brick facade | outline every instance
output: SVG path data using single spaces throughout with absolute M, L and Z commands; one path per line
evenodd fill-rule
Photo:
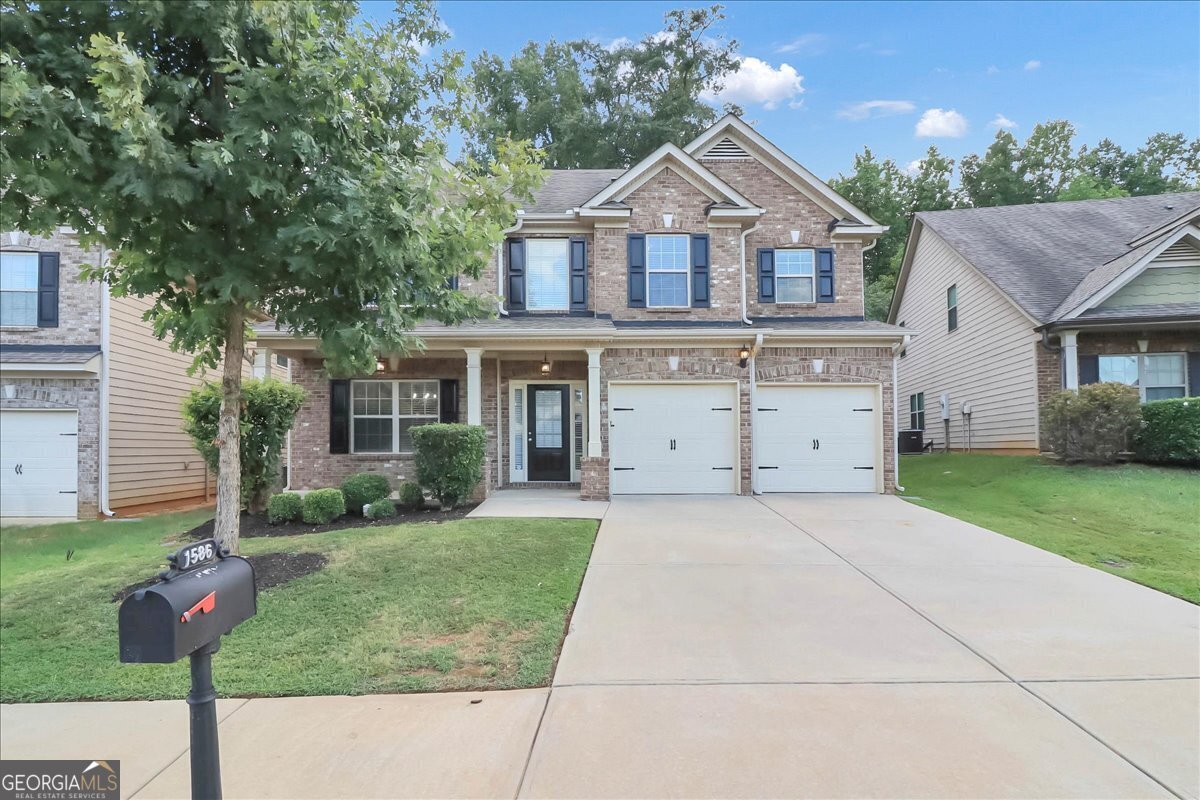
M 1193 331 L 1161 331 L 1141 333 L 1111 332 L 1094 332 L 1082 331 L 1077 338 L 1078 354 L 1083 355 L 1109 355 L 1136 354 L 1141 352 L 1138 345 L 1139 338 L 1148 340 L 1147 353 L 1195 352 L 1200 350 L 1200 333 Z
M 1063 386 L 1062 363 L 1061 349 L 1047 347 L 1041 341 L 1034 343 L 1037 387 L 1037 401 L 1039 409 L 1045 405 L 1053 395 L 1062 390 Z

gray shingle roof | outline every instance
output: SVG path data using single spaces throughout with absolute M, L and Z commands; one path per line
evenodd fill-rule
M 1118 320 L 1177 319 L 1189 319 L 1200 320 L 1200 303 L 1170 303 L 1148 304 L 1124 307 L 1107 307 L 1088 309 L 1074 319 L 1080 320 L 1102 320 L 1107 321 Z
M 0 363 L 84 364 L 101 353 L 99 345 L 62 345 L 40 344 L 2 344 L 0 348 Z
M 1114 277 L 1107 269 L 1088 279 L 1091 274 L 1131 252 L 1130 242 L 1151 230 L 1200 207 L 1200 192 L 1162 195 L 917 213 L 918 218 L 1006 293 L 1014 302 L 1037 320 L 1045 322 L 1070 309 L 1059 309 L 1078 287 L 1084 298 L 1092 293 L 1079 285 L 1085 280 L 1098 289 Z
M 534 193 L 533 202 L 525 205 L 522 209 L 528 213 L 559 213 L 581 205 L 610 184 L 615 179 L 627 171 L 624 169 L 573 169 L 569 170 L 549 170 L 544 185 Z

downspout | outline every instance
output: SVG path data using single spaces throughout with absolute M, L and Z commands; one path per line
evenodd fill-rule
M 106 517 L 115 517 L 115 512 L 110 508 L 109 453 L 110 409 L 109 395 L 110 372 L 109 365 L 111 352 L 110 341 L 110 317 L 111 311 L 110 288 L 107 283 L 101 281 L 100 345 L 101 351 L 99 440 L 99 461 L 100 487 L 99 510 Z M 106 248 L 101 248 L 98 266 L 103 267 L 108 259 L 110 251 Z
M 503 469 L 505 441 L 503 407 L 501 390 L 502 382 L 501 376 L 502 370 L 502 361 L 498 352 L 495 360 L 497 364 L 496 375 L 497 455 L 495 469 L 497 490 L 504 486 L 504 478 Z
M 748 318 L 748 300 L 745 282 L 746 278 L 746 241 L 749 234 L 758 230 L 761 226 L 761 222 L 756 222 L 754 226 L 742 232 L 740 238 L 740 293 L 741 319 L 744 324 L 751 325 L 754 323 Z
M 509 316 L 508 312 L 505 307 L 505 286 L 502 254 L 503 240 L 495 245 L 495 255 L 497 270 L 498 306 L 498 315 L 503 316 Z M 518 232 L 522 228 L 524 221 L 524 211 L 519 209 L 517 213 L 517 224 L 502 231 L 503 236 Z
M 750 469 L 751 473 L 751 495 L 758 494 L 758 486 L 756 464 L 756 428 L 754 424 L 754 411 L 756 399 L 756 356 L 763 343 L 764 333 L 756 333 L 755 343 L 751 351 L 751 356 L 748 364 L 750 375 L 749 392 L 750 396 L 751 436 L 752 440 L 750 449 L 751 457 Z
M 892 439 L 895 491 L 904 493 L 905 489 L 899 482 L 899 462 L 900 464 L 898 445 L 898 410 L 899 406 L 898 385 L 898 361 L 899 353 L 907 347 L 911 335 L 905 334 L 901 342 L 893 346 L 892 350 L 893 358 L 893 435 Z

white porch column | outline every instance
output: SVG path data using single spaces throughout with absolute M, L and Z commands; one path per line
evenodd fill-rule
M 587 406 L 588 420 L 588 442 L 587 453 L 588 457 L 598 457 L 602 456 L 601 421 L 600 407 L 601 403 L 600 372 L 600 358 L 603 348 L 590 348 L 586 350 L 588 357 L 588 402 Z
M 1079 374 L 1077 344 L 1078 330 L 1060 331 L 1062 356 L 1064 367 L 1064 388 L 1073 391 L 1077 391 L 1079 387 Z
M 466 389 L 467 401 L 467 425 L 482 425 L 482 392 L 481 369 L 481 357 L 483 350 L 479 348 L 465 348 L 467 359 L 467 385 Z

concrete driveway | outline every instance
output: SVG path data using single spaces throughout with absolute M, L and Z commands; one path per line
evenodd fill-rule
M 522 797 L 1196 797 L 1200 792 L 1200 610 L 1184 602 L 889 496 L 792 496 L 617 499 L 605 516 L 522 786 Z

